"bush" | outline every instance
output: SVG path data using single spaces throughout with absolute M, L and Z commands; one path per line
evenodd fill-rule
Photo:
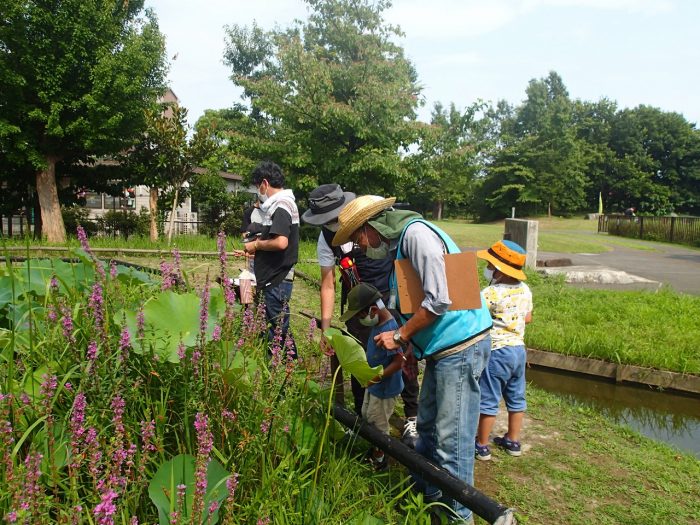
M 95 234 L 98 230 L 98 222 L 89 218 L 89 209 L 74 205 L 69 207 L 63 207 L 61 211 L 66 231 L 74 236 L 78 226 L 82 226 L 85 231 L 89 234 Z
M 115 236 L 119 235 L 127 238 L 131 235 L 138 233 L 143 221 L 143 214 L 138 215 L 131 211 L 119 211 L 113 210 L 105 213 L 100 219 L 100 225 L 105 234 Z M 146 214 L 146 220 L 148 220 L 148 214 Z M 148 231 L 148 226 L 145 230 Z

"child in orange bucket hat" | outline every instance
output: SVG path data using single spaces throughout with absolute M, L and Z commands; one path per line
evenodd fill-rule
M 526 260 L 526 251 L 516 243 L 507 240 L 497 242 L 487 249 L 478 251 L 476 256 L 488 262 L 483 274 L 490 283 L 482 292 L 493 320 L 491 356 L 489 362 L 480 379 L 481 392 L 479 425 L 477 430 L 475 456 L 482 461 L 491 459 L 489 437 L 495 421 L 501 397 L 505 400 L 508 413 L 508 431 L 501 437 L 494 437 L 493 442 L 511 456 L 520 456 L 522 451 L 519 439 L 526 407 L 525 386 L 526 351 L 524 341 L 525 325 L 532 319 L 532 295 L 530 289 L 523 281 L 527 278 L 523 270 Z

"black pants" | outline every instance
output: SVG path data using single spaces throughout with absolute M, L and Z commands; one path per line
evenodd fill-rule
M 412 349 L 402 370 L 402 375 L 404 383 L 404 388 L 401 394 L 404 404 L 404 412 L 406 417 L 416 417 L 418 409 L 418 397 L 419 393 L 418 372 L 418 366 L 417 362 L 413 356 Z M 372 327 L 366 327 L 360 324 L 357 320 L 353 318 L 347 322 L 347 331 L 361 342 L 363 347 L 365 347 Z M 355 412 L 360 416 L 364 399 L 365 390 L 355 378 L 351 376 L 351 384 L 354 402 Z

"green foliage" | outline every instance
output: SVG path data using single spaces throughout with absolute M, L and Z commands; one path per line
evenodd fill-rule
M 178 512 L 178 486 L 184 485 L 183 502 L 180 502 L 180 512 L 187 517 L 193 514 L 192 510 L 196 483 L 195 474 L 195 457 L 187 454 L 181 454 L 176 456 L 171 460 L 163 462 L 151 479 L 148 489 L 149 497 L 158 510 L 159 525 L 170 525 L 172 512 Z M 196 522 L 216 524 L 219 519 L 219 507 L 228 495 L 228 491 L 224 482 L 230 475 L 216 459 L 212 459 L 208 464 L 206 472 L 207 491 L 204 497 L 204 507 L 202 515 Z M 213 513 L 209 513 L 209 506 L 216 501 L 216 509 Z
M 18 519 L 43 525 L 65 516 L 77 522 L 97 521 L 102 511 L 127 522 L 134 516 L 142 523 L 168 522 L 176 511 L 187 523 L 254 523 L 258 520 L 292 524 L 308 523 L 403 522 L 396 498 L 402 491 L 391 491 L 382 483 L 386 476 L 374 478 L 357 459 L 367 448 L 354 449 L 355 443 L 336 441 L 344 435 L 330 417 L 329 402 L 335 398 L 330 377 L 319 374 L 321 354 L 315 334 L 295 340 L 304 361 L 285 360 L 275 344 L 271 361 L 267 343 L 258 335 L 265 332 L 264 311 L 259 308 L 244 315 L 231 303 L 223 304 L 219 285 L 208 290 L 189 290 L 181 279 L 176 289 L 163 291 L 150 278 L 127 274 L 128 269 L 100 267 L 87 251 L 75 251 L 82 262 L 75 265 L 49 259 L 2 267 L 0 351 L 0 425 L 0 454 L 6 461 L 0 475 L 0 516 L 18 509 Z M 43 455 L 42 473 L 28 492 L 23 483 L 33 475 L 32 461 L 38 451 Z M 183 339 L 180 357 L 169 359 L 171 341 Z M 164 274 L 170 276 L 178 267 L 164 265 Z M 391 484 L 404 483 L 395 470 Z M 177 497 L 179 483 L 185 485 L 182 500 Z M 237 479 L 235 491 L 225 483 Z M 173 283 L 169 276 L 160 286 Z M 218 501 L 217 512 L 209 504 Z M 55 274 L 58 286 L 50 283 Z
M 67 207 L 63 207 L 61 211 L 66 229 L 69 232 L 75 232 L 80 225 L 87 233 L 92 234 L 97 232 L 98 226 L 96 222 L 90 219 L 90 213 L 88 209 L 77 205 Z
M 225 182 L 218 174 L 210 173 L 204 173 L 196 177 L 191 188 L 192 201 L 199 214 L 199 221 L 203 223 L 199 225 L 201 233 L 214 236 L 223 231 L 228 235 L 239 236 L 244 211 L 250 204 L 251 195 L 247 192 L 231 193 L 227 191 Z
M 386 1 L 308 0 L 310 11 L 309 19 L 286 30 L 264 31 L 255 25 L 248 28 L 233 25 L 227 28 L 226 62 L 232 69 L 234 82 L 244 88 L 244 94 L 251 102 L 250 121 L 242 118 L 235 127 L 252 122 L 258 132 L 248 149 L 251 159 L 263 152 L 284 167 L 291 178 L 290 185 L 306 193 L 321 183 L 342 182 L 347 189 L 366 192 L 393 193 L 398 180 L 404 176 L 405 170 L 398 150 L 413 142 L 415 134 L 414 118 L 419 90 L 414 69 L 394 40 L 400 33 L 398 29 L 385 23 L 382 15 L 389 5 Z
M 143 111 L 164 92 L 165 60 L 165 45 L 152 12 L 143 12 L 143 2 L 109 3 L 86 3 L 81 0 L 42 3 L 7 0 L 0 8 L 0 40 L 3 50 L 0 54 L 0 92 L 4 95 L 0 108 L 0 146 L 11 169 L 0 171 L 2 179 L 23 180 L 25 185 L 34 186 L 36 170 L 51 170 L 59 162 L 69 165 L 107 155 L 114 155 L 128 147 L 144 129 Z M 55 181 L 49 180 L 40 188 L 55 193 Z M 59 221 L 58 202 L 53 200 L 48 207 L 54 207 Z

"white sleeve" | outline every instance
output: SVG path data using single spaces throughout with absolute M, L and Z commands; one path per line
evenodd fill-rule
M 320 267 L 334 267 L 336 263 L 335 258 L 333 251 L 326 241 L 323 235 L 323 232 L 321 232 L 318 239 L 317 246 L 317 257 Z

